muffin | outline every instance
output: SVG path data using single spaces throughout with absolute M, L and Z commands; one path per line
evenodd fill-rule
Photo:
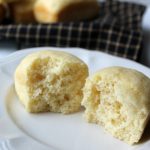
M 115 137 L 126 142 L 126 143 L 131 144 L 137 143 L 140 139 L 144 130 L 149 119 L 150 111 L 150 79 L 140 72 L 134 70 L 121 67 L 109 67 L 111 68 L 106 68 L 96 73 L 92 76 L 87 79 L 85 85 L 84 90 L 84 95 L 82 103 L 86 110 L 85 111 L 84 116 L 87 121 L 92 123 L 96 123 L 102 126 L 111 134 Z
M 24 0 L 2 0 L 6 3 L 9 3 L 19 1 L 26 1 Z
M 66 114 L 72 113 L 80 110 L 81 102 L 83 96 L 82 89 L 85 83 L 85 79 L 87 78 L 88 74 L 88 68 L 86 64 L 81 60 L 75 56 L 65 52 L 53 51 L 40 51 L 29 55 L 23 59 L 17 68 L 15 72 L 15 87 L 17 95 L 27 111 L 32 113 L 45 112 L 49 111 L 61 113 Z
M 37 0 L 20 0 L 16 1 L 10 1 L 8 4 L 10 10 L 10 14 L 16 24 L 25 23 L 23 24 L 32 23 L 36 22 L 33 10 L 34 5 Z
M 4 4 L 2 0 L 0 0 L 0 24 L 2 22 L 5 16 L 5 8 Z
M 84 20 L 91 19 L 95 17 L 99 14 L 99 5 L 97 0 L 37 0 L 37 1 L 34 7 L 34 12 L 36 20 L 41 23 L 47 23 L 62 22 L 79 21 Z

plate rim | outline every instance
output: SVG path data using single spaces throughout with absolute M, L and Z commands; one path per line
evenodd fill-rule
M 5 64 L 9 63 L 9 62 L 11 59 L 12 58 L 18 59 L 14 56 L 24 54 L 28 53 L 27 54 L 31 52 L 32 54 L 32 52 L 38 50 L 36 51 L 52 50 L 56 50 L 60 51 L 58 50 L 63 51 L 65 49 L 77 50 L 80 51 L 85 52 L 90 54 L 99 53 L 103 55 L 118 59 L 130 62 L 131 63 L 135 63 L 136 65 L 140 65 L 141 67 L 145 67 L 144 68 L 149 70 L 150 72 L 150 68 L 149 67 L 142 64 L 136 61 L 126 58 L 114 55 L 104 52 L 96 50 L 86 49 L 77 47 L 73 47 L 69 48 L 70 47 L 65 48 L 59 47 L 35 47 L 31 48 L 27 48 L 19 50 L 16 51 L 8 55 L 1 59 L 0 60 L 0 67 Z

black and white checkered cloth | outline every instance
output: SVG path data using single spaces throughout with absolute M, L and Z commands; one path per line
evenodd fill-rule
M 141 49 L 143 37 L 142 33 L 141 24 L 142 16 L 144 12 L 145 8 L 144 6 L 128 3 L 109 0 L 105 1 L 107 2 L 100 3 L 100 12 L 99 17 L 93 20 L 89 21 L 81 22 L 59 23 L 46 25 L 40 24 L 16 25 L 9 24 L 5 25 L 0 25 L 0 39 L 9 39 L 17 41 L 21 45 L 27 45 L 31 47 L 38 46 L 45 46 L 68 47 L 80 47 L 89 49 L 102 51 L 119 56 L 132 59 L 137 60 Z

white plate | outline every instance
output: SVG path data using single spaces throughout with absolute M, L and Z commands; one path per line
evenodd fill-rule
M 56 114 L 52 113 L 31 114 L 27 113 L 23 107 L 18 100 L 15 93 L 13 83 L 13 75 L 16 67 L 23 58 L 30 53 L 39 50 L 59 50 L 68 52 L 73 54 L 79 57 L 83 60 L 88 64 L 90 70 L 90 74 L 102 68 L 110 66 L 122 66 L 136 69 L 142 72 L 150 78 L 150 69 L 135 62 L 106 54 L 100 52 L 83 50 L 84 49 L 74 48 L 63 49 L 59 48 L 32 48 L 27 50 L 17 52 L 7 57 L 4 61 L 0 63 L 0 142 L 0 150 L 59 150 L 113 150 L 111 149 L 120 150 L 128 150 L 132 149 L 145 150 L 149 150 L 150 145 L 150 141 L 147 141 L 141 144 L 134 146 L 130 146 L 114 138 L 108 134 L 100 127 L 98 125 L 86 123 L 82 117 L 83 112 L 81 112 L 69 115 Z

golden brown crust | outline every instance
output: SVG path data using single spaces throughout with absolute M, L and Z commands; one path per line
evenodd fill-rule
M 0 6 L 0 24 L 2 22 L 5 16 L 5 9 L 3 5 L 1 3 Z
M 98 3 L 91 1 L 86 1 L 88 2 L 82 1 L 80 1 L 75 3 L 73 1 L 72 5 L 71 3 L 62 8 L 60 8 L 59 12 L 58 10 L 54 12 L 55 11 L 51 9 L 51 6 L 48 7 L 50 8 L 46 8 L 43 1 L 43 6 L 42 3 L 40 3 L 38 5 L 38 1 L 34 8 L 34 13 L 36 18 L 38 22 L 47 23 L 58 22 L 62 22 L 77 21 L 90 19 L 96 17 L 97 14 L 98 16 L 99 11 L 99 7 Z
M 14 20 L 14 22 L 18 24 L 21 23 L 34 23 L 35 21 L 34 13 L 33 12 L 33 8 L 35 0 L 30 0 L 32 1 L 20 1 L 12 3 L 9 4 L 10 12 L 11 15 Z
M 44 9 L 46 8 L 41 5 L 38 6 L 34 8 L 34 13 L 35 17 L 38 22 L 47 23 L 51 20 L 51 22 L 57 22 L 58 20 L 57 14 L 55 14 L 52 12 L 49 11 L 51 10 Z
M 4 3 L 10 3 L 20 1 L 20 0 L 3 0 Z M 24 0 L 21 0 L 22 1 Z

